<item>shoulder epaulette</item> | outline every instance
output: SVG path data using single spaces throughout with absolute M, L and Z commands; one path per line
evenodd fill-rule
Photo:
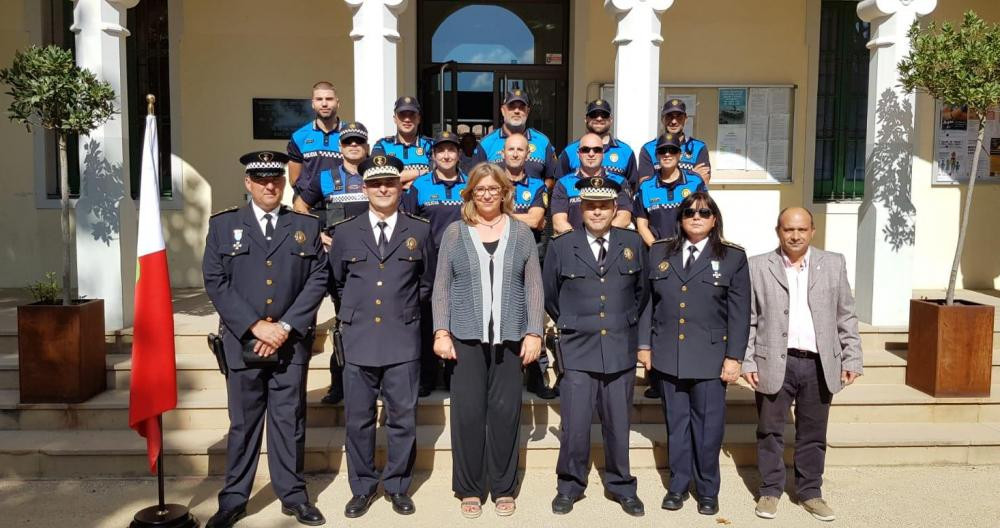
M 567 234 L 573 232 L 572 228 L 568 230 L 561 233 L 551 235 L 551 239 L 554 240 Z
M 722 242 L 723 245 L 737 249 L 745 252 L 745 248 L 735 243 L 723 239 Z
M 677 238 L 675 237 L 667 237 L 669 238 L 665 238 L 659 239 L 653 242 L 654 245 L 660 243 L 664 243 L 673 241 Z
M 431 221 L 423 217 L 412 214 L 413 213 L 402 213 L 404 214 L 410 218 L 429 224 L 430 222 Z
M 350 221 L 357 217 L 357 215 L 353 215 L 337 221 L 327 226 L 327 230 L 335 227 L 339 225 Z
M 239 206 L 232 206 L 232 207 L 218 211 L 210 215 L 210 217 L 214 217 L 225 213 L 237 211 L 239 208 Z
M 289 211 L 299 215 L 310 217 L 316 219 L 320 218 L 316 215 L 311 213 L 303 212 L 292 209 Z

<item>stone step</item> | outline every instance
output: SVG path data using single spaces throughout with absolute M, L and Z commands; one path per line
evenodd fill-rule
M 844 424 L 830 424 L 828 435 L 827 465 L 885 465 L 1000 464 L 1000 423 L 981 424 L 891 423 Z M 144 477 L 149 475 L 145 440 L 130 430 L 112 431 L 0 431 L 0 478 Z M 183 431 L 169 430 L 165 433 L 165 473 L 178 476 L 222 475 L 225 466 L 226 432 L 219 429 L 196 429 Z M 311 473 L 339 472 L 345 470 L 344 431 L 340 426 L 307 429 L 305 452 L 305 471 Z M 521 467 L 531 469 L 554 469 L 558 455 L 559 443 L 557 426 L 526 426 L 521 427 Z M 667 467 L 666 432 L 662 424 L 633 425 L 629 439 L 631 467 L 636 468 Z M 421 470 L 447 470 L 451 468 L 451 431 L 446 425 L 425 425 L 417 427 L 417 453 L 415 467 Z M 746 424 L 727 424 L 721 462 L 726 465 L 751 466 L 756 462 L 754 425 Z M 599 467 L 603 466 L 601 427 L 596 425 L 591 430 L 591 461 Z M 385 462 L 385 428 L 378 428 L 376 462 L 379 466 Z M 258 476 L 267 475 L 267 445 L 263 442 Z M 786 433 L 789 445 L 785 454 L 786 462 L 790 462 L 793 431 L 790 426 Z
M 992 395 L 988 398 L 958 398 L 936 399 L 905 385 L 859 385 L 848 388 L 835 396 L 829 419 L 835 423 L 896 423 L 919 422 L 952 423 L 1000 422 L 1000 384 L 992 386 Z M 0 391 L 0 430 L 104 430 L 127 429 L 129 394 L 128 390 L 110 390 L 80 404 L 19 404 L 17 391 Z M 225 429 L 229 425 L 226 394 L 224 389 L 179 390 L 177 408 L 164 416 L 165 429 Z M 526 391 L 522 395 L 522 424 L 542 424 L 558 427 L 560 420 L 560 400 L 543 400 Z M 741 383 L 732 386 L 727 393 L 727 424 L 756 424 L 756 415 L 753 392 Z M 343 405 L 326 405 L 319 402 L 326 389 L 307 392 L 307 424 L 312 427 L 332 427 L 344 425 Z M 418 400 L 417 425 L 444 425 L 450 422 L 450 395 L 443 391 L 435 391 L 431 396 Z M 660 400 L 647 398 L 643 394 L 644 388 L 640 386 L 635 389 L 631 418 L 635 424 L 663 424 L 663 412 Z

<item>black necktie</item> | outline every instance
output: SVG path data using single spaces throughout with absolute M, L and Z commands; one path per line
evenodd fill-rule
M 378 249 L 380 256 L 380 258 L 384 259 L 387 248 L 387 240 L 385 230 L 388 224 L 384 221 L 380 221 L 376 224 L 380 230 L 380 235 L 377 244 Z
M 699 248 L 693 245 L 688 247 L 690 254 L 684 266 L 684 270 L 687 271 L 690 269 L 693 263 L 696 258 L 696 254 Z
M 274 225 L 272 221 L 273 216 L 269 213 L 267 213 L 262 217 L 266 220 L 265 232 L 265 236 L 270 246 L 270 243 L 274 234 Z
M 599 250 L 597 259 L 599 267 L 603 272 L 607 252 L 605 246 L 605 239 L 602 237 L 597 237 L 595 241 L 599 246 Z

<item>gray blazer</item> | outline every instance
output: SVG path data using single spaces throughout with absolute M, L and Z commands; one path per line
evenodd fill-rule
M 818 350 L 827 386 L 832 394 L 842 390 L 841 371 L 845 370 L 862 374 L 862 353 L 854 300 L 847 277 L 845 258 L 840 254 L 811 247 L 808 280 L 808 299 L 815 330 Z M 749 261 L 751 280 L 751 306 L 750 335 L 742 368 L 744 372 L 757 372 L 759 379 L 757 391 L 766 394 L 776 394 L 783 384 L 786 366 L 789 297 L 787 281 L 779 249 L 752 257 Z
M 483 331 L 484 312 L 481 274 L 489 272 L 481 267 L 475 243 L 464 221 L 460 220 L 448 225 L 442 237 L 432 297 L 434 330 L 446 329 L 457 339 L 486 341 Z M 509 233 L 507 243 L 503 250 L 502 261 L 495 271 L 497 278 L 502 272 L 503 282 L 499 321 L 494 320 L 500 341 L 519 341 L 527 334 L 544 335 L 544 297 L 540 268 L 534 236 L 526 224 L 509 217 Z

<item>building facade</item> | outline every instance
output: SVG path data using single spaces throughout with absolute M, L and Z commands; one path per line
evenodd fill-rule
M 2 0 L 0 64 L 9 65 L 15 51 L 33 44 L 59 43 L 75 49 L 77 60 L 114 84 L 122 99 L 120 117 L 77 145 L 78 205 L 76 259 L 81 290 L 105 297 L 104 283 L 124 277 L 129 266 L 128 210 L 132 205 L 145 93 L 157 94 L 162 148 L 162 212 L 173 287 L 201 287 L 201 258 L 210 213 L 245 200 L 238 157 L 249 150 L 285 150 L 283 134 L 316 80 L 330 80 L 338 89 L 341 116 L 365 122 L 373 136 L 391 134 L 391 101 L 398 95 L 416 95 L 423 101 L 425 133 L 445 127 L 482 133 L 496 124 L 500 92 L 515 87 L 530 91 L 536 101 L 529 124 L 546 132 L 559 149 L 582 133 L 585 101 L 604 96 L 614 104 L 617 134 L 637 149 L 657 133 L 658 107 L 664 96 L 686 96 L 693 102 L 692 134 L 707 142 L 715 169 L 710 188 L 726 215 L 726 236 L 756 254 L 775 247 L 774 222 L 780 208 L 803 204 L 815 214 L 818 246 L 845 254 L 863 318 L 878 324 L 906 324 L 904 307 L 913 289 L 946 287 L 958 230 L 963 190 L 940 176 L 950 161 L 942 158 L 940 135 L 950 118 L 928 96 L 899 94 L 894 66 L 906 52 L 905 31 L 913 18 L 958 21 L 969 8 L 991 23 L 1000 20 L 1000 4 L 994 0 L 800 0 L 562 0 L 470 2 L 451 0 L 224 0 Z M 12 228 L 0 256 L 0 287 L 20 287 L 61 265 L 54 139 L 1 120 L 0 141 L 7 153 L 0 219 Z M 996 288 L 1000 277 L 1000 251 L 996 251 L 1000 186 L 978 186 L 959 282 L 964 288 Z M 755 96 L 771 96 L 767 129 L 754 131 Z M 903 133 L 892 151 L 881 113 L 890 108 Z M 110 236 L 96 237 L 95 217 L 117 227 Z M 772 155 L 753 154 L 755 133 Z M 884 197 L 888 181 L 898 194 Z

